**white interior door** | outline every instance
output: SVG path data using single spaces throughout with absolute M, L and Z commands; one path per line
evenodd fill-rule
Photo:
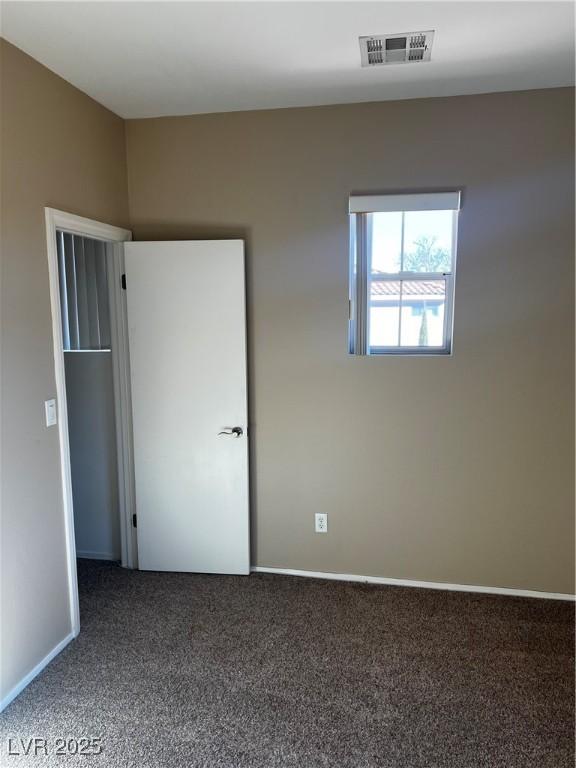
M 243 240 L 214 241 L 132 242 L 125 244 L 125 256 L 132 395 L 139 568 L 146 570 L 241 574 L 249 573 L 249 523 L 244 250 Z

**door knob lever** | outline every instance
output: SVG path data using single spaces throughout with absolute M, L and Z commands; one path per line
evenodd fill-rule
M 218 435 L 228 435 L 235 436 L 237 439 L 243 435 L 243 429 L 239 425 L 234 427 L 230 427 L 224 428 L 224 430 L 219 432 Z

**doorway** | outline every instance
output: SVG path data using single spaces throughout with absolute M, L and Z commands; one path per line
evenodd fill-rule
M 76 553 L 111 558 L 116 557 L 119 537 L 121 565 L 145 570 L 237 574 L 250 573 L 247 386 L 244 241 L 240 240 L 130 242 L 130 232 L 46 208 L 54 350 L 72 623 L 74 634 L 79 631 Z M 74 520 L 74 501 L 82 504 L 85 490 L 90 505 L 119 512 L 100 521 L 99 544 L 84 544 L 83 509 Z M 94 448 L 95 423 L 100 431 L 99 446 L 82 467 L 81 451 Z M 115 490 L 113 464 L 117 466 L 117 485 Z M 71 462 L 71 447 L 80 451 Z M 99 476 L 96 492 L 92 475 Z
M 121 562 L 118 470 L 114 401 L 107 260 L 108 242 L 56 230 L 62 328 L 71 466 L 76 554 L 78 558 Z
M 76 556 L 119 561 L 126 568 L 137 568 L 137 547 L 131 519 L 135 512 L 126 313 L 126 302 L 121 286 L 124 264 L 123 243 L 132 239 L 129 231 L 47 207 L 45 211 L 50 284 L 58 421 L 65 520 L 70 608 L 73 633 L 77 634 L 80 627 L 76 565 Z

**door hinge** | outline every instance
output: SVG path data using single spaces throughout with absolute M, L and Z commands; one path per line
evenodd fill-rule
M 122 289 L 126 290 L 126 275 L 124 272 L 121 277 L 121 285 Z
M 137 528 L 137 516 L 135 512 L 132 516 L 132 521 L 134 529 L 135 528 Z

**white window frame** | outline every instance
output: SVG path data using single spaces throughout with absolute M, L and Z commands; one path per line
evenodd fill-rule
M 351 196 L 349 202 L 350 230 L 350 276 L 349 353 L 356 355 L 435 356 L 451 355 L 453 348 L 452 340 L 454 313 L 454 299 L 457 241 L 458 213 L 460 209 L 460 191 L 449 192 L 387 195 L 367 195 Z M 406 271 L 386 273 L 379 277 L 379 281 L 400 282 L 400 292 L 404 282 L 443 280 L 445 284 L 444 329 L 442 346 L 369 346 L 370 335 L 371 237 L 371 214 L 379 212 L 402 212 L 428 210 L 453 210 L 452 254 L 451 272 L 410 272 Z M 402 318 L 400 310 L 399 333 L 400 338 Z

